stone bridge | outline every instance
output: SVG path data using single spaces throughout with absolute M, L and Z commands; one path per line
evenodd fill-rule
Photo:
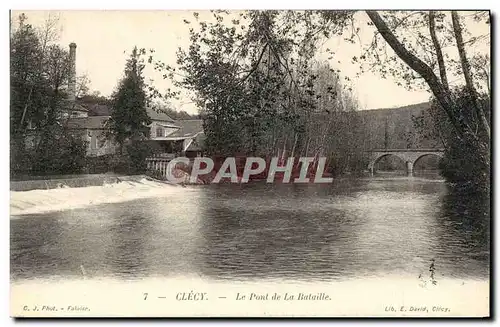
M 444 149 L 433 148 L 431 149 L 374 149 L 366 152 L 370 153 L 370 159 L 368 169 L 373 176 L 375 164 L 377 163 L 377 161 L 386 156 L 391 155 L 398 157 L 406 163 L 406 167 L 407 173 L 410 177 L 413 173 L 413 167 L 416 162 L 421 158 L 425 156 L 434 155 L 443 158 Z

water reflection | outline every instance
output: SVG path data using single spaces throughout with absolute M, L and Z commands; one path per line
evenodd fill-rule
M 333 209 L 326 211 L 311 211 L 307 215 L 300 211 L 291 210 L 284 214 L 282 210 L 246 211 L 231 207 L 209 208 L 205 213 L 203 232 L 205 243 L 201 268 L 203 273 L 212 277 L 231 278 L 238 276 L 242 278 L 261 278 L 286 277 L 298 279 L 310 279 L 315 277 L 336 276 L 345 276 L 345 267 L 349 267 L 348 261 L 352 261 L 349 255 L 354 247 L 352 240 L 354 224 L 348 216 L 339 210 Z
M 42 215 L 31 215 L 11 220 L 11 279 L 40 278 L 79 278 L 110 277 L 122 279 L 194 275 L 219 279 L 249 279 L 282 278 L 302 280 L 324 280 L 385 276 L 393 274 L 415 277 L 428 270 L 429 262 L 434 258 L 437 276 L 488 278 L 489 264 L 489 197 L 458 193 L 441 182 L 419 178 L 390 178 L 341 179 L 330 185 L 281 185 L 277 184 L 219 185 L 198 188 L 187 197 L 179 193 L 165 197 L 103 205 Z
M 113 214 L 113 222 L 107 228 L 106 232 L 110 237 L 110 241 L 107 245 L 103 261 L 109 263 L 107 264 L 112 275 L 132 277 L 139 275 L 143 272 L 147 272 L 148 268 L 144 259 L 147 254 L 145 248 L 148 243 L 149 236 L 153 227 L 152 222 L 153 217 L 146 215 L 139 215 L 137 212 L 131 211 L 125 206 L 119 206 Z
M 457 275 L 478 276 L 485 277 L 489 275 L 490 243 L 490 199 L 489 194 L 481 193 L 465 193 L 453 187 L 448 187 L 448 192 L 443 195 L 441 202 L 442 203 L 438 221 L 439 223 L 436 233 L 440 243 L 449 245 L 445 248 L 441 247 L 434 249 L 443 259 L 440 266 L 450 266 L 453 261 L 456 269 L 450 270 L 453 275 Z
M 64 226 L 58 221 L 57 217 L 48 217 L 35 225 L 30 219 L 15 220 L 11 222 L 11 232 L 10 236 L 11 240 L 10 258 L 11 262 L 11 272 L 14 277 L 24 278 L 34 274 L 42 276 L 48 276 L 57 274 L 59 269 L 67 270 L 63 268 L 68 265 L 70 261 L 63 249 L 64 244 L 59 243 L 59 238 L 63 234 Z M 48 229 L 52 233 L 45 233 Z

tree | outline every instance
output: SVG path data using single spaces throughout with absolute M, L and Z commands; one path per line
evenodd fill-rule
M 28 121 L 40 128 L 48 118 L 47 108 L 51 108 L 52 111 L 56 111 L 55 103 L 49 104 L 46 99 L 56 94 L 65 95 L 60 88 L 67 80 L 69 72 L 68 52 L 53 43 L 57 40 L 57 30 L 58 18 L 50 15 L 42 28 L 37 29 L 27 23 L 27 15 L 21 14 L 18 19 L 19 25 L 11 34 L 11 87 L 13 97 L 11 103 L 11 128 L 16 133 L 24 133 L 27 126 Z
M 165 77 L 176 79 L 176 86 L 194 93 L 194 101 L 202 109 L 208 145 L 216 152 L 231 152 L 243 148 L 245 152 L 282 153 L 291 150 L 301 149 L 302 153 L 310 153 L 310 136 L 315 132 L 307 125 L 317 113 L 317 107 L 324 108 L 321 97 L 325 95 L 323 88 L 317 93 L 317 77 L 312 66 L 319 42 L 341 36 L 345 42 L 358 43 L 361 23 L 373 33 L 373 41 L 363 44 L 362 54 L 351 59 L 364 70 L 368 63 L 369 69 L 378 71 L 383 78 L 390 76 L 409 89 L 422 88 L 430 90 L 457 137 L 449 140 L 460 143 L 453 148 L 468 149 L 464 152 L 485 164 L 480 167 L 490 167 L 490 116 L 478 86 L 482 83 L 489 87 L 489 70 L 481 67 L 488 55 L 469 53 L 473 45 L 488 39 L 488 34 L 470 36 L 466 24 L 489 24 L 488 12 L 475 12 L 464 17 L 457 13 L 414 11 L 366 12 L 368 20 L 364 19 L 365 13 L 352 11 L 248 11 L 235 14 L 225 11 L 212 11 L 213 23 L 204 18 L 196 29 L 188 19 L 184 22 L 190 26 L 191 44 L 187 51 L 181 49 L 178 53 L 178 68 L 155 62 L 155 68 L 166 71 Z M 321 153 L 324 149 L 322 145 L 314 148 L 315 155 Z M 335 55 L 335 51 L 327 49 L 331 60 Z M 463 91 L 469 100 L 461 101 Z M 199 20 L 199 14 L 194 12 L 195 20 Z M 473 116 L 465 115 L 471 108 Z M 489 168 L 480 174 L 489 174 Z
M 26 23 L 27 18 L 23 13 L 19 18 L 19 27 L 15 29 L 11 35 L 10 59 L 11 97 L 10 109 L 11 135 L 15 138 L 23 135 L 27 126 L 26 121 L 37 114 L 36 110 L 45 105 L 43 96 L 48 91 L 43 83 L 41 67 L 42 65 L 42 47 L 36 31 L 32 26 Z M 35 106 L 29 106 L 34 103 L 38 104 Z M 34 110 L 27 110 L 32 108 Z
M 489 188 L 490 154 L 490 142 L 491 134 L 490 127 L 489 100 L 480 100 L 484 97 L 475 89 L 478 82 L 473 80 L 474 76 L 473 68 L 479 68 L 472 65 L 467 54 L 466 44 L 470 45 L 488 36 L 476 36 L 464 42 L 464 29 L 461 17 L 456 11 L 450 12 L 451 24 L 446 25 L 446 14 L 433 12 L 419 12 L 413 24 L 409 24 L 411 14 L 407 13 L 402 17 L 392 13 L 385 13 L 385 20 L 380 13 L 373 11 L 367 11 L 368 16 L 378 32 L 391 48 L 399 59 L 403 61 L 409 68 L 423 79 L 435 98 L 437 104 L 446 115 L 452 129 L 453 137 L 447 139 L 447 153 L 452 161 L 460 158 L 478 163 L 477 167 L 478 172 L 475 176 L 476 181 L 471 181 L 471 175 L 468 169 L 464 171 L 462 182 L 477 184 L 477 179 L 483 187 Z M 403 27 L 417 29 L 427 28 L 431 38 L 427 38 L 420 30 L 416 39 L 421 46 L 421 52 L 417 51 L 403 42 L 407 38 L 398 38 L 396 28 Z M 438 38 L 438 30 L 444 38 L 444 44 L 452 46 L 458 55 L 458 59 L 451 59 L 448 52 L 443 55 L 442 44 Z M 451 87 L 447 77 L 452 74 L 462 76 L 465 83 L 463 87 Z M 489 24 L 489 16 L 487 12 L 479 12 L 474 14 L 474 21 Z M 455 168 L 452 180 L 456 182 L 460 180 L 460 175 Z M 408 75 L 408 83 L 417 79 L 414 75 Z M 458 62 L 458 69 L 454 69 L 452 64 Z M 393 22 L 390 26 L 386 21 Z M 490 76 L 486 75 L 487 83 Z M 475 75 L 481 78 L 481 73 Z
M 146 139 L 149 135 L 149 126 L 151 122 L 146 110 L 147 102 L 144 79 L 142 73 L 144 68 L 144 64 L 140 54 L 144 54 L 134 46 L 130 57 L 127 61 L 123 78 L 119 83 L 116 90 L 112 96 L 112 104 L 113 110 L 111 114 L 110 133 L 123 150 L 124 144 L 128 141 Z
M 139 50 L 135 46 L 130 56 L 126 63 L 124 74 L 111 98 L 112 112 L 109 127 L 109 136 L 113 137 L 119 146 L 120 152 L 116 158 L 115 166 L 115 170 L 126 173 L 141 173 L 146 170 L 145 159 L 151 152 L 146 142 L 142 142 L 149 137 L 151 120 L 147 113 L 147 109 L 148 102 L 143 75 L 144 63 L 141 56 L 145 53 L 143 49 Z
M 434 50 L 437 58 L 441 78 L 437 77 L 433 69 L 415 54 L 408 50 L 398 39 L 377 11 L 367 11 L 367 14 L 370 18 L 380 34 L 395 52 L 398 57 L 423 78 L 456 129 L 456 132 L 461 136 L 468 137 L 472 137 L 475 145 L 478 140 L 478 135 L 467 126 L 463 121 L 462 117 L 453 115 L 451 110 L 458 105 L 453 101 L 446 75 L 446 68 L 440 46 L 436 36 L 434 17 L 436 15 L 432 12 L 429 13 L 429 29 L 433 39 Z M 490 135 L 490 128 L 489 123 L 483 111 L 477 103 L 477 94 L 472 79 L 469 62 L 465 51 L 461 24 L 457 11 L 451 11 L 453 26 L 453 30 L 456 41 L 456 48 L 460 57 L 460 62 L 467 90 L 473 102 L 474 107 L 481 125 L 481 132 L 484 132 L 489 139 Z
M 341 85 L 337 73 L 327 65 L 317 63 L 314 59 L 316 44 L 328 28 L 334 28 L 331 24 L 321 25 L 325 20 L 311 12 L 277 11 L 249 11 L 236 14 L 225 11 L 211 11 L 212 19 L 200 19 L 198 13 L 193 14 L 198 24 L 185 20 L 186 24 L 191 25 L 189 49 L 180 49 L 177 54 L 178 68 L 154 61 L 155 68 L 165 72 L 165 76 L 173 80 L 176 86 L 193 94 L 193 101 L 199 107 L 204 124 L 207 152 L 216 155 L 248 154 L 270 156 L 318 155 L 330 153 L 326 136 L 336 118 L 333 113 L 337 111 L 347 111 L 356 109 L 356 102 Z
M 99 91 L 95 91 L 90 94 L 86 93 L 81 96 L 78 100 L 82 103 L 89 105 L 101 104 L 104 105 L 111 105 L 111 101 L 110 97 L 108 97 L 101 95 Z
M 87 96 L 89 91 L 90 78 L 85 74 L 81 75 L 76 77 L 76 92 L 75 97 L 78 99 Z
M 68 109 L 69 104 L 66 100 L 67 96 L 65 87 L 69 77 L 69 55 L 67 51 L 54 43 L 57 38 L 57 19 L 50 17 L 41 29 L 37 29 L 27 23 L 27 17 L 23 13 L 19 17 L 19 25 L 11 32 L 11 56 L 10 60 L 11 88 L 10 116 L 11 132 L 11 172 L 22 171 L 34 171 L 45 174 L 50 173 L 61 173 L 65 168 L 70 169 L 65 172 L 77 172 L 81 167 L 80 160 L 84 154 L 85 144 L 80 140 L 73 140 L 64 127 L 60 119 L 64 111 Z M 76 162 L 70 163 L 67 158 L 61 161 L 61 153 L 72 153 L 76 156 L 69 157 Z

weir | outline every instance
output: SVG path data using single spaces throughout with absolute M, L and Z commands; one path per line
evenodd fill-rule
M 66 185 L 52 189 L 35 189 L 21 192 L 15 191 L 10 191 L 10 212 L 11 216 L 23 215 L 82 208 L 90 206 L 130 201 L 142 198 L 163 197 L 190 191 L 189 189 L 163 182 L 155 181 L 148 177 L 144 176 L 130 176 L 127 178 L 117 178 L 115 183 L 103 182 L 103 185 L 80 187 L 70 187 Z
M 94 174 L 92 175 L 73 175 L 51 176 L 46 176 L 32 177 L 28 180 L 10 181 L 10 191 L 14 191 L 18 192 L 22 191 L 55 189 L 63 187 L 78 188 L 92 186 L 101 186 L 105 184 L 111 184 L 125 181 L 134 182 L 138 182 L 148 177 L 144 175 L 128 175 L 102 174 Z

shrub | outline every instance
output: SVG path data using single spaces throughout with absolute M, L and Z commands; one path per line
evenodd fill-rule
M 87 145 L 85 141 L 78 137 L 70 134 L 60 133 L 62 134 L 51 135 L 47 137 L 33 150 L 28 150 L 31 154 L 31 173 L 38 175 L 69 174 L 82 172 L 86 161 L 86 151 Z

